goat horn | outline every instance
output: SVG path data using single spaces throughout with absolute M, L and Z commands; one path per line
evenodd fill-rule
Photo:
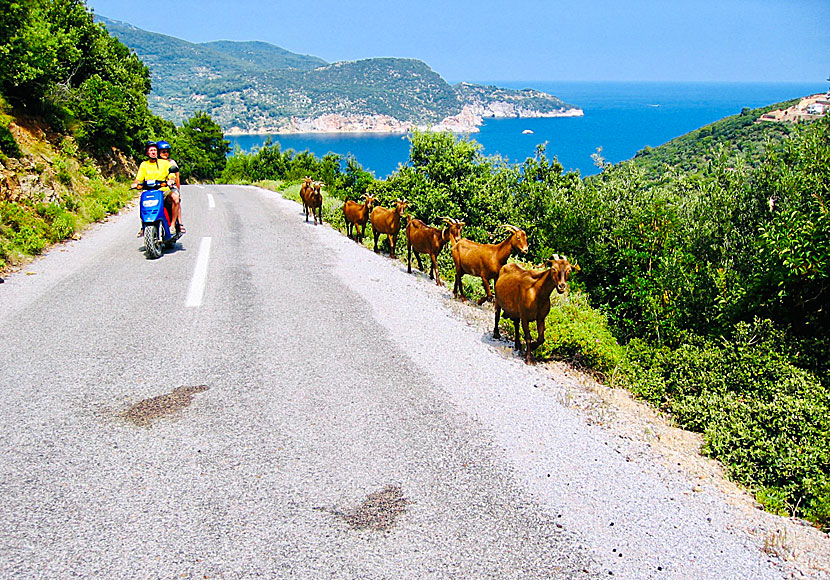
M 514 233 L 520 229 L 515 226 L 514 226 L 507 224 L 501 224 L 499 227 L 507 230 Z

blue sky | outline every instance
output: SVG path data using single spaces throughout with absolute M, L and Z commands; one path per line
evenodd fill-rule
M 261 40 L 297 53 L 314 55 L 330 62 L 389 56 L 421 59 L 448 81 L 527 80 L 607 81 L 703 81 L 824 82 L 830 75 L 830 0 L 513 0 L 509 2 L 454 0 L 385 1 L 179 0 L 154 4 L 133 0 L 86 0 L 96 14 L 197 43 L 215 40 Z

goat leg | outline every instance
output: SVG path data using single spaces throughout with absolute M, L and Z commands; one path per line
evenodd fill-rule
M 477 303 L 479 306 L 490 300 L 492 298 L 492 294 L 490 286 L 490 283 L 488 279 L 482 276 L 482 280 L 485 291 L 486 292 L 485 297 L 481 298 Z
M 436 257 L 430 256 L 432 264 L 431 275 L 431 279 L 433 270 L 434 272 L 434 278 L 438 286 L 443 286 L 443 285 L 440 279 L 439 272 L 437 266 L 437 262 Z
M 462 302 L 466 302 L 466 296 L 464 295 L 463 288 L 462 280 L 463 274 L 462 270 L 458 267 L 456 267 L 456 274 L 454 288 L 453 293 L 455 298 L 461 297 Z
M 516 318 L 512 318 L 511 320 L 514 326 L 514 348 L 517 352 L 521 352 L 521 338 L 520 333 L 521 327 L 521 323 L 520 319 Z
M 418 252 L 414 252 L 415 256 L 418 266 L 418 270 L 424 271 L 423 262 L 422 262 L 420 254 Z M 431 273 L 430 272 L 430 277 L 432 277 Z
M 544 343 L 545 331 L 545 321 L 545 319 L 537 320 L 537 340 L 533 342 L 531 346 L 534 351 L 538 348 Z
M 534 362 L 533 355 L 533 350 L 535 350 L 531 337 L 529 325 L 529 320 L 522 320 L 522 327 L 527 345 L 526 357 L 526 363 L 530 364 Z
M 500 337 L 499 324 L 501 312 L 501 308 L 497 301 L 495 304 L 495 318 L 493 334 L 493 339 L 499 339 Z

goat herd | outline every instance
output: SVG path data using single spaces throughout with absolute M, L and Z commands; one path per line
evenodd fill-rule
M 515 226 L 501 225 L 510 235 L 499 244 L 482 244 L 460 237 L 464 222 L 447 217 L 441 218 L 446 225 L 442 230 L 429 226 L 422 221 L 407 215 L 406 235 L 408 272 L 412 273 L 411 258 L 414 251 L 419 270 L 423 270 L 420 254 L 427 254 L 431 259 L 430 278 L 442 287 L 437 265 L 437 257 L 449 241 L 456 272 L 453 295 L 466 301 L 462 285 L 462 278 L 465 274 L 481 278 L 486 294 L 477 304 L 494 298 L 495 311 L 494 338 L 499 338 L 499 322 L 502 311 L 513 322 L 515 330 L 515 350 L 521 351 L 520 326 L 524 332 L 526 344 L 525 358 L 527 363 L 533 362 L 532 352 L 544 342 L 545 320 L 551 308 L 550 296 L 554 288 L 561 294 L 566 291 L 569 274 L 579 271 L 579 266 L 570 263 L 565 256 L 554 255 L 546 261 L 542 270 L 527 269 L 515 263 L 506 263 L 514 250 L 527 254 L 528 244 L 525 232 Z M 366 224 L 371 223 L 376 253 L 379 235 L 386 235 L 390 245 L 390 257 L 395 259 L 395 250 L 404 212 L 408 204 L 405 200 L 397 200 L 393 210 L 379 206 L 372 208 L 375 197 L 366 194 L 362 203 L 347 200 L 342 207 L 349 237 L 362 244 Z M 322 221 L 322 184 L 307 177 L 302 182 L 300 193 L 306 220 L 310 211 L 316 224 Z M 529 324 L 536 320 L 538 337 L 535 341 L 531 340 Z M 490 280 L 494 280 L 494 293 L 490 287 Z

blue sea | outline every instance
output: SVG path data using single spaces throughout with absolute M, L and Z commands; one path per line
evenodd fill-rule
M 599 172 L 591 156 L 601 147 L 601 155 L 608 162 L 615 163 L 629 159 L 646 146 L 656 146 L 715 121 L 739 113 L 743 107 L 755 108 L 828 90 L 825 82 L 807 83 L 613 82 L 520 82 L 478 81 L 508 88 L 532 88 L 550 93 L 584 110 L 584 117 L 528 119 L 488 119 L 477 133 L 467 136 L 482 145 L 484 155 L 498 155 L 512 163 L 519 163 L 534 155 L 538 144 L 545 143 L 548 158 L 556 157 L 566 170 L 578 170 L 583 177 Z M 309 151 L 320 157 L 330 152 L 344 156 L 351 155 L 366 169 L 382 179 L 408 161 L 410 141 L 404 135 L 334 134 L 271 135 L 283 150 Z M 268 135 L 230 137 L 231 146 L 249 152 L 263 145 Z

